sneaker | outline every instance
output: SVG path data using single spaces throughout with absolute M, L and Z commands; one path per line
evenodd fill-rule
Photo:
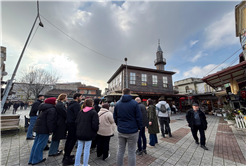
M 156 147 L 154 146 L 152 146 L 148 144 L 147 143 L 147 147 L 152 148 Z
M 172 137 L 171 133 L 169 136 L 170 137 Z
M 47 144 L 44 149 L 44 151 L 49 150 L 49 146 Z
M 139 156 L 143 156 L 143 152 L 142 151 L 138 151 L 136 154 Z
M 35 138 L 26 138 L 26 140 L 35 140 Z
M 141 151 L 145 154 L 147 154 L 147 153 L 146 149 Z
M 110 154 L 108 154 L 108 157 L 103 160 L 105 160 L 109 158 L 110 156 Z
M 205 145 L 201 145 L 201 146 L 204 150 L 208 150 L 208 149 Z
M 194 142 L 197 144 L 199 144 L 199 142 L 197 141 Z

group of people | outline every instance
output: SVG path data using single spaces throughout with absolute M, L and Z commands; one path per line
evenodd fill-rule
M 83 166 L 87 166 L 89 161 L 90 150 L 96 148 L 97 156 L 103 160 L 107 160 L 110 156 L 109 150 L 110 140 L 114 134 L 115 126 L 117 126 L 118 136 L 118 149 L 116 162 L 118 166 L 123 166 L 123 160 L 126 147 L 128 144 L 128 163 L 132 166 L 136 165 L 136 154 L 139 155 L 147 154 L 146 147 L 153 148 L 158 142 L 157 135 L 159 132 L 159 125 L 160 123 L 161 133 L 164 138 L 168 135 L 172 137 L 170 125 L 170 121 L 171 109 L 168 103 L 161 97 L 155 106 L 152 99 L 147 99 L 147 107 L 141 103 L 141 100 L 138 96 L 134 101 L 129 88 L 124 88 L 122 98 L 116 103 L 104 103 L 100 104 L 100 99 L 96 99 L 88 98 L 82 101 L 82 93 L 74 93 L 73 100 L 66 104 L 67 98 L 67 94 L 61 94 L 57 98 L 49 98 L 45 100 L 43 95 L 38 96 L 38 100 L 34 103 L 30 112 L 30 123 L 27 135 L 27 140 L 35 139 L 34 141 L 30 156 L 29 163 L 33 165 L 43 162 L 47 159 L 43 157 L 43 150 L 47 145 L 50 134 L 52 137 L 51 144 L 49 150 L 49 156 L 56 156 L 61 154 L 62 150 L 59 150 L 59 144 L 61 139 L 66 139 L 63 160 L 63 165 L 70 165 L 81 166 L 81 157 L 83 152 Z M 198 106 L 194 104 L 193 109 L 188 112 L 186 117 L 192 132 L 194 138 L 197 144 L 199 144 L 197 132 L 199 130 L 201 137 L 200 136 L 201 147 L 206 150 L 204 129 L 205 131 L 207 127 L 207 122 L 204 113 L 200 111 Z M 71 153 L 77 141 L 77 148 L 76 155 L 71 155 Z M 148 129 L 149 137 L 149 142 L 147 143 L 145 132 L 146 127 Z M 32 136 L 35 131 L 36 137 Z
M 4 105 L 3 108 L 2 112 L 0 113 L 5 114 L 7 110 L 9 110 L 12 105 L 13 105 L 13 109 L 12 114 L 16 114 L 17 111 L 20 106 L 20 110 L 26 109 L 24 110 L 26 110 L 28 106 L 28 102 L 19 101 L 13 102 L 7 100 Z

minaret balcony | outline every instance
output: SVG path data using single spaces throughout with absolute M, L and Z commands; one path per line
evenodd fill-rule
M 164 58 L 160 59 L 157 59 L 154 61 L 155 65 L 160 64 L 164 64 L 165 66 L 166 62 L 166 59 Z

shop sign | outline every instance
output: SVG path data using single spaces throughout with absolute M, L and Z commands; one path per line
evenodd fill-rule
M 245 91 L 241 91 L 241 94 L 242 98 L 246 98 L 246 91 L 244 90 Z

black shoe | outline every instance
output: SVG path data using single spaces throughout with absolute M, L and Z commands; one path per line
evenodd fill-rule
M 49 146 L 47 144 L 46 147 L 45 146 L 44 151 L 49 150 Z
M 143 152 L 142 151 L 138 151 L 136 154 L 139 156 L 143 156 Z
M 162 134 L 162 137 L 165 138 L 165 134 Z
M 145 154 L 147 154 L 147 153 L 146 149 L 141 151 Z
M 62 151 L 57 150 L 59 151 L 55 154 L 49 155 L 47 156 L 56 156 L 60 155 Z
M 108 154 L 108 157 L 102 160 L 105 160 L 109 158 L 110 156 L 110 154 Z
M 170 135 L 169 133 L 169 137 L 172 137 L 171 133 Z
M 35 140 L 35 138 L 26 138 L 26 140 Z
M 196 140 L 196 144 L 199 144 L 198 140 L 197 142 Z
M 71 157 L 65 157 L 63 161 L 63 164 L 66 165 L 73 165 L 75 162 L 75 160 L 70 158 Z
M 36 165 L 41 163 L 47 160 L 46 159 L 45 157 L 44 159 L 37 163 L 31 165 Z
M 201 148 L 205 149 L 203 150 L 208 150 L 208 149 L 205 145 L 201 145 Z

